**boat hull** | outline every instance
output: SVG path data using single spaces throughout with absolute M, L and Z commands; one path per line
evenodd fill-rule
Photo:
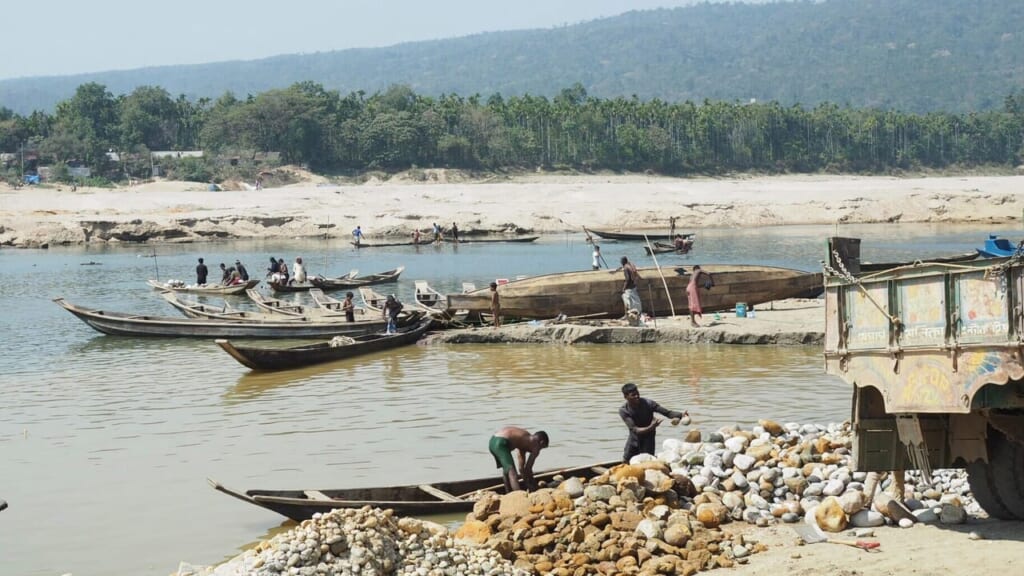
M 591 233 L 604 239 L 624 241 L 660 241 L 671 242 L 676 234 L 686 237 L 692 237 L 695 233 L 665 233 L 656 231 L 652 231 L 648 233 L 626 233 L 596 230 L 591 228 L 584 228 L 585 232 Z
M 241 284 L 225 286 L 221 285 L 189 286 L 173 286 L 151 279 L 147 281 L 150 286 L 157 290 L 210 295 L 232 295 L 243 294 L 247 289 L 254 288 L 261 281 L 255 278 Z
M 498 287 L 503 315 L 525 318 L 551 318 L 563 314 L 570 317 L 614 318 L 623 316 L 625 312 L 622 300 L 623 272 L 599 270 L 546 275 L 511 282 Z M 705 312 L 734 309 L 737 302 L 753 305 L 786 298 L 818 296 L 824 287 L 822 274 L 789 269 L 760 266 L 707 265 L 701 268 L 714 278 L 714 286 L 709 290 L 700 288 L 701 307 Z M 639 268 L 638 288 L 644 312 L 662 316 L 687 313 L 689 309 L 686 287 L 690 278 L 690 267 L 662 268 L 664 283 L 656 267 Z M 449 309 L 483 312 L 490 310 L 490 291 L 485 289 L 463 294 L 449 294 L 446 299 Z
M 269 490 L 255 489 L 242 492 L 233 490 L 211 480 L 210 484 L 217 490 L 251 504 L 271 510 L 298 522 L 312 518 L 314 514 L 328 512 L 335 509 L 356 508 L 367 506 L 393 510 L 396 514 L 404 516 L 417 516 L 471 512 L 480 492 L 487 491 L 505 493 L 502 477 L 489 477 L 472 480 L 415 485 L 368 488 L 311 490 Z M 533 475 L 538 482 L 557 486 L 556 476 L 589 479 L 600 475 L 622 461 L 613 461 L 571 468 L 541 472 Z
M 336 335 L 354 336 L 384 330 L 386 326 L 383 321 L 338 322 L 318 322 L 287 320 L 277 321 L 254 321 L 219 319 L 202 319 L 139 315 L 91 309 L 74 305 L 58 297 L 56 303 L 97 331 L 110 335 L 140 337 L 252 338 L 329 338 Z
M 285 348 L 254 347 L 235 344 L 227 340 L 219 339 L 215 342 L 226 352 L 241 364 L 254 370 L 282 370 L 307 366 L 351 358 L 415 343 L 428 329 L 433 322 L 427 319 L 414 326 L 401 329 L 395 334 L 389 335 L 378 333 L 356 336 L 353 343 L 333 346 L 328 342 Z
M 393 270 L 361 277 L 323 278 L 316 277 L 309 279 L 312 286 L 326 292 L 327 291 L 350 289 L 366 286 L 396 282 L 404 269 L 404 266 Z

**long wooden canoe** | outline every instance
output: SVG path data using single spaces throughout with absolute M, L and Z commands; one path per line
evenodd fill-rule
M 395 282 L 397 281 L 400 275 L 404 270 L 404 266 L 399 266 L 398 268 L 381 273 L 364 276 L 360 276 L 353 278 L 344 277 L 338 278 L 326 278 L 316 277 L 310 278 L 311 285 L 324 291 L 358 288 L 360 286 L 364 286 Z
M 400 246 L 417 246 L 428 245 L 434 243 L 434 239 L 428 239 L 424 238 L 417 242 L 409 241 L 387 242 L 370 243 L 364 242 L 357 243 L 355 242 L 351 242 L 352 245 L 357 248 L 393 247 Z
M 529 236 L 527 237 L 515 237 L 493 238 L 468 238 L 464 239 L 460 238 L 458 241 L 447 239 L 443 240 L 447 243 L 469 244 L 474 243 L 530 243 L 539 239 L 539 236 Z
M 498 287 L 503 315 L 525 318 L 552 318 L 560 315 L 614 318 L 624 316 L 624 306 L 622 301 L 623 273 L 618 271 L 599 270 L 551 274 L 512 281 Z M 730 310 L 740 301 L 751 305 L 787 298 L 816 296 L 824 290 L 822 273 L 810 273 L 791 269 L 750 265 L 701 265 L 702 270 L 712 276 L 715 285 L 709 290 L 701 288 L 700 295 L 703 311 Z M 667 294 L 657 268 L 653 267 L 640 268 L 639 293 L 644 311 L 659 316 L 687 313 L 689 308 L 686 287 L 689 282 L 691 267 L 661 268 L 668 288 Z M 481 289 L 465 294 L 447 294 L 447 308 L 480 312 L 489 311 L 491 298 L 489 289 Z
M 682 233 L 678 232 L 672 233 L 666 233 L 659 231 L 651 231 L 647 233 L 627 233 L 597 230 L 584 227 L 584 231 L 598 236 L 605 239 L 624 241 L 644 241 L 648 239 L 652 241 L 658 240 L 671 243 L 675 235 L 678 234 L 684 237 L 689 237 L 694 235 L 694 233 Z
M 283 348 L 259 347 L 239 345 L 225 339 L 219 339 L 215 341 L 220 347 L 241 364 L 255 370 L 281 370 L 301 367 L 345 359 L 415 343 L 427 330 L 434 321 L 428 319 L 422 320 L 418 324 L 398 329 L 395 334 L 377 333 L 367 334 L 351 337 L 335 337 L 329 341 L 306 345 Z
M 249 310 L 242 310 L 234 308 L 225 302 L 219 305 L 182 300 L 175 292 L 165 291 L 160 294 L 169 304 L 188 318 L 202 318 L 230 320 L 266 321 L 297 320 L 307 320 L 311 318 L 294 315 L 287 318 L 280 316 L 276 316 L 263 312 L 257 312 Z
M 384 330 L 386 325 L 383 319 L 372 321 L 346 322 L 342 319 L 331 321 L 298 321 L 292 320 L 262 321 L 204 318 L 183 318 L 134 314 L 92 309 L 71 304 L 63 298 L 57 298 L 53 301 L 94 329 L 104 334 L 127 336 L 226 338 L 328 338 L 337 335 L 351 336 Z
M 259 284 L 260 280 L 256 279 L 252 279 L 241 284 L 233 285 L 208 284 L 206 285 L 176 285 L 151 279 L 146 281 L 152 288 L 163 291 L 168 290 L 178 292 L 213 295 L 231 295 L 244 293 L 247 289 L 252 288 Z
M 692 249 L 692 242 L 684 243 L 683 248 L 676 248 L 675 243 L 653 242 L 651 246 L 645 245 L 644 250 L 648 255 L 665 253 L 688 254 Z
M 368 488 L 292 490 L 274 490 L 254 489 L 243 492 L 232 490 L 213 480 L 207 479 L 214 489 L 251 504 L 271 510 L 299 522 L 311 518 L 315 514 L 341 508 L 359 508 L 367 506 L 394 510 L 396 514 L 408 516 L 421 516 L 437 514 L 470 512 L 482 492 L 489 491 L 501 494 L 505 492 L 501 476 L 470 480 L 413 485 Z M 599 476 L 622 461 L 611 461 L 577 467 L 546 471 L 534 475 L 539 486 L 557 486 L 561 479 L 576 477 L 586 480 Z

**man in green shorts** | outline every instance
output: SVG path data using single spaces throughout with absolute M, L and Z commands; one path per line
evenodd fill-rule
M 537 456 L 541 449 L 548 447 L 549 441 L 547 433 L 543 431 L 539 431 L 533 434 L 523 428 L 508 426 L 496 431 L 489 441 L 489 450 L 495 460 L 496 467 L 502 468 L 502 474 L 505 487 L 507 493 L 521 489 L 521 481 L 526 484 L 523 488 L 530 489 L 534 487 L 533 468 Z M 518 450 L 518 471 L 512 455 L 513 450 Z

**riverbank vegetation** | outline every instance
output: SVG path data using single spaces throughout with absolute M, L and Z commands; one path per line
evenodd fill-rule
M 428 98 L 401 84 L 371 95 L 358 91 L 344 95 L 307 82 L 240 98 L 228 92 L 216 100 L 173 98 L 160 87 L 142 87 L 116 98 L 102 84 L 85 83 L 51 115 L 40 111 L 24 117 L 0 107 L 0 152 L 5 152 L 5 177 L 20 181 L 24 171 L 50 165 L 50 179 L 70 181 L 79 167 L 87 167 L 93 178 L 117 180 L 149 177 L 158 164 L 164 176 L 204 182 L 235 177 L 250 179 L 261 169 L 279 164 L 299 164 L 321 173 L 357 173 L 437 167 L 492 171 L 542 168 L 650 172 L 669 175 L 714 175 L 740 172 L 889 174 L 907 170 L 967 170 L 979 167 L 1015 168 L 1024 156 L 1024 91 L 1005 96 L 1002 110 L 964 114 L 938 112 L 918 114 L 824 104 L 811 108 L 754 102 L 669 102 L 631 98 L 600 99 L 589 96 L 580 84 L 564 89 L 555 98 L 449 95 Z M 202 151 L 202 155 L 153 155 L 154 151 Z

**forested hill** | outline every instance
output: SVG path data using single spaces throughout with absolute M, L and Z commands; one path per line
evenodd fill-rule
M 124 94 L 141 85 L 160 86 L 175 95 L 216 98 L 228 90 L 242 96 L 310 80 L 341 92 L 378 92 L 393 84 L 405 84 L 422 95 L 552 95 L 579 82 L 592 97 L 607 98 L 635 95 L 644 100 L 658 98 L 671 102 L 690 100 L 766 101 L 813 106 L 824 101 L 855 107 L 879 107 L 913 112 L 986 110 L 1000 107 L 1006 94 L 1024 87 L 1024 0 L 829 0 L 764 4 L 705 4 L 683 8 L 636 12 L 554 29 L 491 33 L 375 49 L 361 49 L 199 65 L 162 67 L 58 77 L 26 78 L 0 81 L 0 105 L 24 115 L 36 109 L 49 110 L 87 81 L 102 84 L 115 94 Z

